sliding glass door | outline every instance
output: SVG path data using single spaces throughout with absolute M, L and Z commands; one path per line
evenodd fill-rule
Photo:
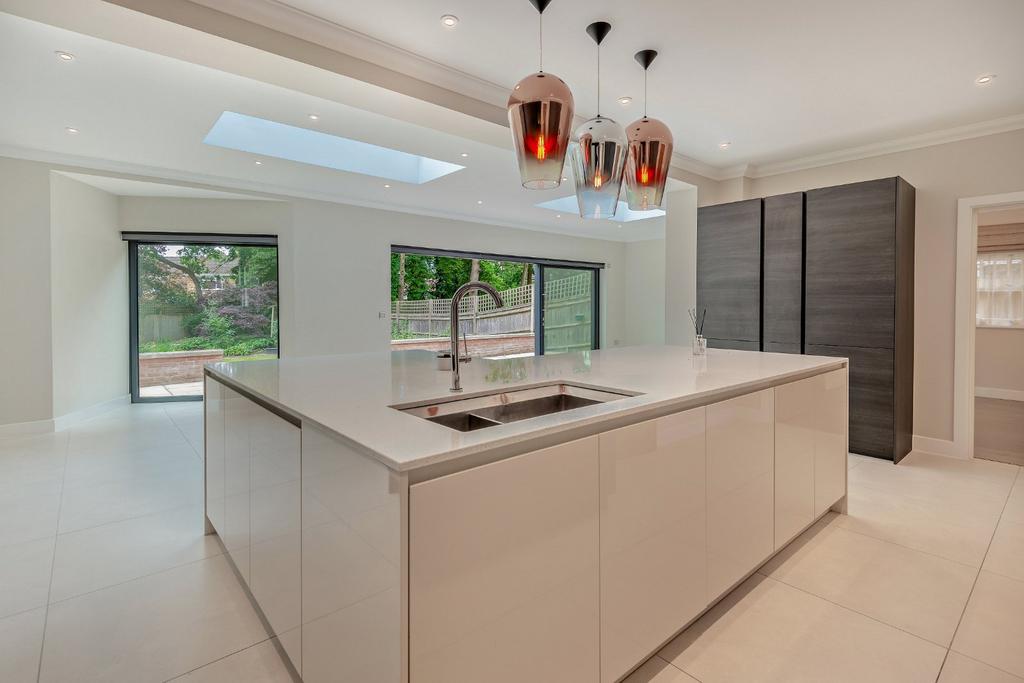
M 134 235 L 129 239 L 131 391 L 134 402 L 202 400 L 204 364 L 219 361 L 239 362 L 277 357 L 279 344 L 278 257 L 275 238 L 251 238 L 255 243 L 212 235 Z
M 542 294 L 539 298 L 539 328 L 541 332 L 537 338 L 537 352 L 541 354 L 553 354 L 594 349 L 599 348 L 599 290 L 598 269 L 540 265 L 536 289 Z
M 444 353 L 450 348 L 450 311 L 452 294 L 461 285 L 471 280 L 481 280 L 493 286 L 501 293 L 505 306 L 496 309 L 490 297 L 469 295 L 460 304 L 460 329 L 466 355 L 499 358 L 594 349 L 598 346 L 599 274 L 603 264 L 401 246 L 393 246 L 390 254 L 392 335 L 390 347 L 393 351 L 422 350 Z

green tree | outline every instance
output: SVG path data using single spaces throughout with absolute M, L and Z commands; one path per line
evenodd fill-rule
M 230 256 L 238 259 L 238 264 L 233 268 L 233 273 L 239 286 L 255 286 L 265 283 L 278 281 L 278 256 L 276 248 L 263 246 L 241 246 L 232 248 Z

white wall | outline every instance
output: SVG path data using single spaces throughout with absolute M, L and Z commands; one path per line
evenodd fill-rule
M 386 314 L 390 306 L 390 248 L 392 244 L 600 262 L 610 265 L 602 277 L 602 346 L 624 345 L 630 341 L 626 333 L 626 247 L 623 243 L 574 237 L 316 201 L 268 202 L 123 197 L 120 204 L 121 229 L 268 233 L 279 234 L 281 281 L 281 354 L 293 356 L 384 350 L 390 339 L 390 323 Z
M 692 344 L 694 334 L 687 311 L 696 306 L 696 219 L 698 198 L 698 190 L 688 189 L 669 193 L 667 197 L 666 230 L 664 262 L 665 266 L 665 337 L 668 344 L 687 345 Z
M 915 434 L 945 440 L 952 440 L 954 381 L 954 303 L 957 202 L 959 198 L 1024 190 L 1024 129 L 1005 133 L 761 178 L 749 179 L 741 196 L 722 196 L 719 201 L 773 195 L 852 182 L 899 175 L 916 187 L 915 333 Z
M 53 368 L 53 416 L 61 417 L 128 393 L 128 355 L 127 249 L 118 229 L 118 197 L 56 173 L 51 174 L 50 193 L 52 362 Z
M 0 386 L 0 425 L 47 420 L 52 417 L 52 389 L 50 291 L 50 224 L 49 169 L 47 165 L 0 158 L 0 358 L 3 364 Z
M 1024 329 L 979 328 L 976 331 L 976 339 L 975 352 L 976 356 L 975 379 L 975 387 L 1002 389 L 1024 392 Z
M 625 339 L 627 345 L 652 344 L 664 344 L 666 339 L 665 328 L 665 302 L 666 280 L 665 239 L 626 243 L 625 249 L 625 298 L 626 302 L 625 321 L 626 326 Z

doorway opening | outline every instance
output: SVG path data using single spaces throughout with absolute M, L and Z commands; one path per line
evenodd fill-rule
M 974 457 L 1024 466 L 1024 204 L 1019 205 L 979 210 L 977 216 L 977 238 L 976 257 L 977 267 L 974 362 L 975 369 L 974 398 Z
M 599 348 L 600 303 L 599 296 L 602 264 L 454 251 L 393 245 L 391 252 L 391 350 L 421 349 L 442 353 L 449 350 L 451 298 L 458 287 L 472 280 L 481 280 L 494 286 L 501 294 L 505 305 L 498 309 L 489 297 L 470 294 L 460 304 L 460 335 L 469 355 L 497 358 L 561 353 Z
M 203 400 L 203 366 L 211 362 L 242 362 L 279 357 L 279 332 L 278 253 L 276 237 L 203 234 L 158 234 L 136 233 L 123 235 L 129 246 L 130 372 L 132 402 L 157 402 Z

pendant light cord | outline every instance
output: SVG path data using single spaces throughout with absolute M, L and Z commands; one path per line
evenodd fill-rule
M 543 72 L 543 14 L 539 12 L 538 16 L 539 22 L 539 72 Z
M 597 55 L 597 116 L 600 117 L 601 115 L 600 111 L 601 107 L 600 72 L 600 44 L 598 44 Z
M 647 118 L 647 78 L 648 72 L 645 67 L 644 74 L 644 118 Z

